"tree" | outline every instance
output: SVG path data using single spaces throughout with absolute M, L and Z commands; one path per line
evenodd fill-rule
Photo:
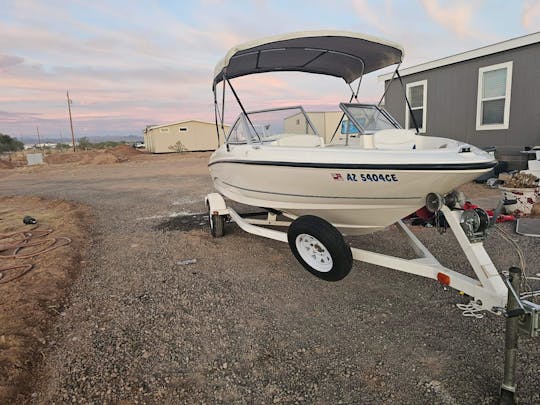
M 79 148 L 85 150 L 91 149 L 93 145 L 87 137 L 83 137 L 79 139 L 78 144 Z
M 24 149 L 24 144 L 16 139 L 11 137 L 11 136 L 0 133 L 0 152 L 6 152 L 22 150 Z

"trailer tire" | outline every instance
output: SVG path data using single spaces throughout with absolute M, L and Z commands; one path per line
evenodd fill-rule
M 213 214 L 209 203 L 207 203 L 208 212 L 211 235 L 214 237 L 222 237 L 224 234 L 224 216 L 219 215 L 217 214 Z
M 219 215 L 211 215 L 211 232 L 213 237 L 222 237 L 224 234 L 224 217 Z
M 288 242 L 291 250 L 296 258 L 309 272 L 317 277 L 327 281 L 339 281 L 350 273 L 352 266 L 352 253 L 350 248 L 345 242 L 341 233 L 332 225 L 323 219 L 315 216 L 307 215 L 299 217 L 291 223 L 287 232 Z

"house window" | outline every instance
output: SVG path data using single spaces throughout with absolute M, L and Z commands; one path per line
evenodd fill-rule
M 415 121 L 417 125 L 419 132 L 422 133 L 426 132 L 426 123 L 427 101 L 427 80 L 426 80 L 406 84 L 406 89 L 407 97 L 411 106 L 412 114 L 405 102 L 405 129 L 415 129 Z
M 184 132 L 188 131 L 188 128 L 184 127 L 180 127 L 179 130 L 180 132 Z
M 297 118 L 296 123 L 297 126 L 300 125 L 300 119 L 298 119 Z
M 480 68 L 479 70 L 477 104 L 477 109 L 476 130 L 485 130 L 508 129 L 509 125 L 509 120 L 511 89 L 512 71 L 513 61 Z
M 160 132 L 169 132 L 169 128 L 160 128 Z

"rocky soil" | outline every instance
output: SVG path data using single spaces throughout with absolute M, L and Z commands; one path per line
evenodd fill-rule
M 225 238 L 214 239 L 209 235 L 203 198 L 212 188 L 206 166 L 207 154 L 155 156 L 118 165 L 51 167 L 31 172 L 14 169 L 0 184 L 0 194 L 28 194 L 67 199 L 90 205 L 96 218 L 82 271 L 71 291 L 69 305 L 47 337 L 40 377 L 24 399 L 36 403 L 351 403 L 402 403 L 419 404 L 496 403 L 502 375 L 504 339 L 504 318 L 488 315 L 482 319 L 464 318 L 455 305 L 465 299 L 435 282 L 372 265 L 356 263 L 350 275 L 339 283 L 326 283 L 310 275 L 295 261 L 286 244 L 250 235 L 228 223 Z M 518 370 L 519 394 L 523 404 L 540 403 L 540 355 L 537 340 L 521 339 Z M 467 265 L 450 233 L 439 235 L 434 229 L 416 228 L 415 233 L 431 247 L 445 265 L 467 271 Z M 413 253 L 393 227 L 387 231 L 351 240 L 356 246 L 410 258 Z M 486 246 L 500 270 L 519 263 L 514 249 L 494 232 Z M 524 251 L 530 273 L 539 273 L 539 240 L 515 235 L 511 224 L 502 224 Z M 469 189 L 488 204 L 494 196 L 473 185 Z

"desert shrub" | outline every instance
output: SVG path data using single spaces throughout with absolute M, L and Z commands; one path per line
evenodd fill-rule
M 168 149 L 172 151 L 173 152 L 183 152 L 187 151 L 187 149 L 179 139 L 174 145 L 170 145 Z
M 122 141 L 111 141 L 95 142 L 91 142 L 87 137 L 83 137 L 79 139 L 79 148 L 84 150 L 95 149 L 105 149 L 117 147 L 117 146 L 126 144 L 126 142 Z
M 112 141 L 103 141 L 105 142 L 100 142 L 92 143 L 92 147 L 97 149 L 101 149 L 112 148 L 116 147 L 120 145 L 124 145 L 125 143 L 126 142 Z
M 81 137 L 83 138 L 79 138 L 78 143 L 79 148 L 85 150 L 91 149 L 92 148 L 92 144 L 88 138 L 86 137 Z
M 6 152 L 22 150 L 24 149 L 24 144 L 16 139 L 8 135 L 0 133 L 0 152 Z

